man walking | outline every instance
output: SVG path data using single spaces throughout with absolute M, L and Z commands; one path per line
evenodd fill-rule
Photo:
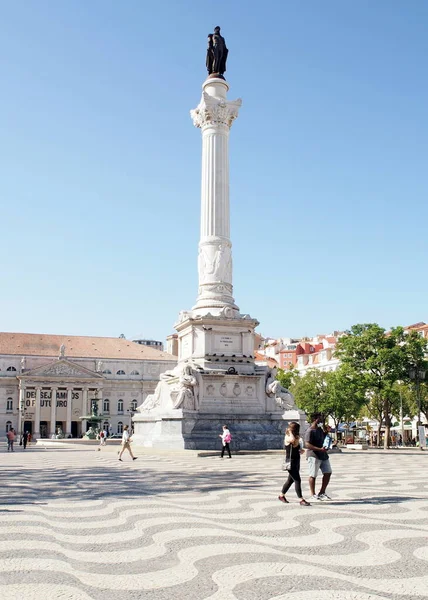
M 305 433 L 305 446 L 307 450 L 307 456 L 309 475 L 309 486 L 312 498 L 308 499 L 313 502 L 331 500 L 326 491 L 328 485 L 332 474 L 332 470 L 328 454 L 324 446 L 324 433 L 322 427 L 324 419 L 322 413 L 315 413 L 309 417 L 311 422 L 310 428 Z M 320 469 L 323 475 L 320 491 L 316 494 L 315 489 L 316 479 Z
M 10 451 L 14 452 L 13 446 L 15 439 L 15 433 L 13 428 L 11 428 L 7 433 L 6 435 L 8 444 L 7 448 L 8 452 Z

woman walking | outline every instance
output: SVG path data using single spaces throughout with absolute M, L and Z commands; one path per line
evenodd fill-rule
M 310 503 L 305 500 L 302 495 L 300 471 L 300 455 L 305 453 L 303 449 L 302 450 L 300 435 L 300 425 L 296 422 L 290 422 L 285 434 L 284 447 L 285 445 L 285 455 L 286 469 L 288 472 L 288 478 L 284 484 L 281 493 L 278 497 L 279 500 L 284 503 L 288 503 L 288 501 L 285 497 L 285 495 L 294 482 L 296 493 L 300 501 L 300 506 L 310 506 Z
M 126 448 L 127 449 L 132 459 L 135 460 L 138 458 L 133 455 L 130 444 L 130 437 L 128 429 L 129 425 L 125 425 L 123 430 L 122 441 L 122 448 L 119 455 L 119 461 L 122 461 L 122 455 Z
M 230 448 L 230 444 L 232 437 L 227 425 L 223 425 L 223 433 L 218 435 L 222 440 L 222 448 L 221 457 L 222 459 L 226 450 L 227 450 L 230 459 L 231 457 L 232 459 Z

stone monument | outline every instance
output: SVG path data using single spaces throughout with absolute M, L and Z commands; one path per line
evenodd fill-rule
M 229 86 L 224 77 L 228 52 L 224 38 L 220 34 L 220 28 L 216 27 L 213 34 L 209 34 L 206 64 L 209 74 L 202 86 L 202 98 L 191 114 L 194 125 L 202 131 L 201 229 L 198 256 L 199 289 L 196 303 L 191 310 L 181 312 L 175 328 L 178 333 L 179 354 L 177 367 L 162 374 L 154 394 L 148 396 L 133 417 L 135 442 L 147 446 L 199 449 L 213 449 L 219 446 L 219 433 L 223 424 L 227 423 L 232 431 L 234 449 L 265 449 L 282 447 L 284 431 L 289 420 L 303 420 L 304 414 L 295 407 L 293 398 L 275 379 L 276 372 L 254 364 L 254 333 L 259 321 L 246 314 L 241 313 L 233 297 L 232 270 L 232 247 L 230 235 L 229 174 L 229 135 L 232 124 L 238 115 L 242 100 L 227 100 Z

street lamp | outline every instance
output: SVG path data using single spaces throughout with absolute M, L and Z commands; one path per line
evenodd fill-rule
M 419 446 L 421 450 L 425 444 L 425 439 L 423 445 L 422 442 L 419 428 L 421 424 L 421 402 L 420 387 L 420 383 L 425 380 L 426 370 L 415 367 L 412 367 L 409 371 L 409 375 L 410 379 L 415 381 L 416 397 L 417 401 L 418 413 L 418 419 L 417 423 L 418 433 Z

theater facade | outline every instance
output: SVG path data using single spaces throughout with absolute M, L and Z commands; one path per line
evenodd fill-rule
M 154 392 L 161 373 L 175 367 L 177 358 L 156 348 L 144 346 L 122 338 L 108 338 L 38 334 L 0 333 L 0 430 L 4 434 L 12 427 L 18 432 L 28 431 L 36 438 L 50 437 L 60 431 L 66 436 L 79 437 L 86 432 L 88 424 L 86 417 L 90 415 L 94 406 L 101 417 L 101 426 L 112 433 L 122 433 L 124 425 L 130 425 L 132 416 L 148 395 Z

